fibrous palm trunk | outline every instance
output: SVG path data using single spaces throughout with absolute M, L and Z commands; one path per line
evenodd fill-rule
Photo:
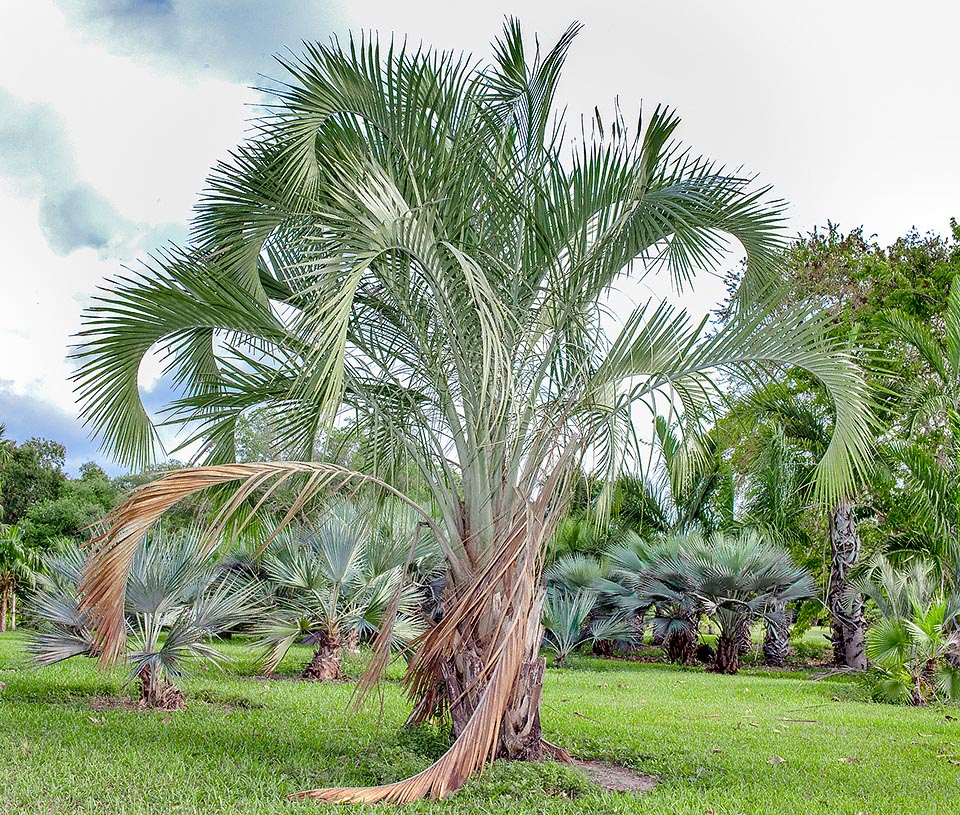
M 785 667 L 789 647 L 789 623 L 786 612 L 785 605 L 782 601 L 775 601 L 767 618 L 765 636 L 763 646 L 764 664 L 773 667 Z
M 740 657 L 740 638 L 736 636 L 728 636 L 722 633 L 717 641 L 716 649 L 713 661 L 707 670 L 716 673 L 734 674 L 738 672 Z
M 179 710 L 186 707 L 186 701 L 182 693 L 164 677 L 158 676 L 149 665 L 145 665 L 140 671 L 138 675 L 141 693 L 141 705 L 159 710 Z
M 416 681 L 411 689 L 421 698 L 411 717 L 411 721 L 428 720 L 438 707 L 448 709 L 457 743 L 469 738 L 489 739 L 491 756 L 522 760 L 542 760 L 548 756 L 569 760 L 568 754 L 543 741 L 540 719 L 540 707 L 545 661 L 538 655 L 542 639 L 541 613 L 545 595 L 540 587 L 539 556 L 544 539 L 553 531 L 544 525 L 545 512 L 538 502 L 521 508 L 512 519 L 499 521 L 484 566 L 468 575 L 449 574 L 442 621 L 429 633 L 411 666 Z M 423 681 L 432 675 L 434 682 Z
M 537 656 L 542 633 L 538 613 L 536 619 L 527 624 L 531 633 L 513 695 L 502 717 L 496 757 L 540 761 L 545 757 L 540 719 L 540 704 L 546 660 Z M 476 710 L 486 687 L 482 671 L 483 661 L 481 656 L 489 647 L 491 641 L 483 642 L 481 638 L 474 638 L 472 642 L 461 641 L 454 655 L 442 663 L 441 670 L 443 679 L 445 704 L 449 708 L 454 737 L 460 737 Z
M 341 645 L 338 633 L 334 629 L 323 633 L 320 638 L 313 656 L 302 673 L 302 678 L 311 681 L 321 681 L 336 680 L 340 678 L 340 653 Z
M 5 632 L 7 628 L 8 596 L 9 588 L 6 584 L 0 590 L 0 632 Z
M 846 500 L 840 502 L 831 510 L 829 518 L 829 531 L 831 550 L 831 561 L 827 600 L 832 619 L 831 628 L 835 665 L 859 671 L 867 667 L 865 651 L 865 626 L 862 597 L 857 596 L 848 607 L 846 595 L 849 575 L 859 559 L 861 544 L 854 517 L 851 503 Z
M 16 591 L 14 588 L 11 593 L 9 616 L 10 616 L 10 630 L 16 630 L 17 598 Z
M 674 663 L 685 665 L 692 663 L 696 654 L 697 638 L 693 625 L 686 625 L 680 628 L 675 628 L 669 632 L 663 641 L 663 645 L 669 660 Z

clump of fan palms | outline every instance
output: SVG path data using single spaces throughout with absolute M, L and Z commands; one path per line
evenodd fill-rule
M 710 670 L 726 673 L 737 673 L 743 643 L 748 639 L 750 626 L 758 620 L 782 620 L 787 603 L 814 595 L 815 586 L 808 574 L 794 563 L 786 551 L 766 543 L 754 531 L 735 534 L 717 532 L 707 537 L 695 532 L 670 537 L 657 544 L 623 546 L 611 553 L 615 574 L 631 594 L 624 602 L 652 606 L 658 609 L 655 625 L 665 629 L 675 659 L 691 661 L 696 645 L 697 623 L 703 615 L 717 625 L 719 634 Z
M 705 615 L 718 625 L 720 631 L 711 671 L 736 674 L 743 644 L 749 636 L 750 626 L 756 621 L 761 620 L 783 625 L 786 603 L 815 596 L 816 587 L 810 575 L 794 562 L 786 550 L 763 541 L 755 532 L 748 531 L 737 534 L 715 533 L 707 539 L 693 539 L 685 553 L 684 564 Z
M 905 567 L 897 569 L 884 555 L 878 555 L 850 584 L 850 595 L 861 594 L 871 599 L 882 617 L 868 629 L 866 640 L 867 655 L 878 674 L 873 693 L 879 698 L 889 702 L 925 705 L 934 700 L 960 702 L 960 669 L 956 666 L 960 657 L 960 595 L 944 595 L 941 582 L 936 579 L 934 565 L 925 560 L 915 560 Z
M 214 562 L 199 555 L 200 546 L 195 532 L 175 539 L 151 538 L 135 554 L 125 592 L 124 614 L 127 633 L 125 657 L 130 669 L 130 682 L 138 681 L 142 705 L 167 709 L 181 708 L 186 701 L 178 687 L 190 664 L 199 660 L 220 665 L 224 656 L 212 644 L 217 636 L 249 621 L 256 611 L 255 588 L 242 583 L 218 569 Z M 31 611 L 39 629 L 27 647 L 37 666 L 50 665 L 75 656 L 99 657 L 94 618 L 80 607 L 80 590 L 86 557 L 75 545 L 44 558 L 45 576 L 31 600 Z
M 669 661 L 680 664 L 688 664 L 693 661 L 697 645 L 698 626 L 702 611 L 679 562 L 681 543 L 686 539 L 684 534 L 676 534 L 647 541 L 633 532 L 625 534 L 620 543 L 609 551 L 610 579 L 599 583 L 602 590 L 621 608 L 638 617 L 653 609 L 653 627 L 654 641 L 662 645 Z M 655 569 L 658 579 L 655 585 L 648 579 Z
M 606 561 L 586 554 L 576 553 L 563 556 L 544 572 L 544 579 L 547 595 L 542 618 L 544 627 L 544 647 L 556 654 L 555 665 L 562 665 L 569 653 L 587 643 L 592 644 L 596 653 L 609 656 L 615 643 L 635 643 L 641 636 L 642 626 L 638 626 L 634 617 L 617 605 L 610 589 L 610 566 Z
M 272 673 L 293 644 L 311 645 L 315 652 L 301 674 L 304 679 L 318 681 L 339 679 L 344 647 L 354 648 L 361 639 L 376 636 L 389 612 L 392 616 L 392 646 L 401 648 L 425 631 L 425 622 L 419 610 L 424 596 L 409 578 L 411 564 L 430 562 L 435 557 L 431 548 L 424 543 L 411 547 L 408 535 L 382 523 L 372 525 L 350 504 L 342 504 L 329 511 L 318 526 L 287 529 L 266 549 L 260 571 L 270 595 L 272 609 L 255 629 L 265 650 L 264 669 Z

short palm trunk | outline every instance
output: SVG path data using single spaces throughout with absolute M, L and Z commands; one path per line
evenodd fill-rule
M 340 669 L 341 663 L 339 638 L 335 633 L 325 632 L 319 638 L 316 649 L 312 658 L 302 673 L 302 678 L 309 681 L 323 681 L 336 680 L 340 678 Z
M 781 603 L 772 616 L 767 619 L 766 628 L 763 646 L 764 664 L 773 667 L 784 667 L 789 649 L 789 623 Z
M 147 664 L 140 671 L 138 675 L 141 693 L 140 704 L 146 707 L 161 710 L 181 710 L 186 708 L 186 701 L 181 691 L 174 686 L 165 676 L 159 675 Z
M 718 638 L 713 661 L 707 671 L 717 673 L 736 674 L 739 668 L 741 648 L 741 636 L 729 636 L 723 633 Z
M 546 661 L 538 655 L 542 636 L 542 627 L 540 623 L 542 602 L 535 604 L 528 620 L 525 655 L 511 697 L 501 718 L 496 753 L 496 757 L 514 760 L 541 761 L 547 758 L 564 761 L 571 760 L 567 752 L 543 740 L 540 716 L 540 706 Z M 440 665 L 441 681 L 420 700 L 410 717 L 410 723 L 431 719 L 439 709 L 449 711 L 454 739 L 459 737 L 470 721 L 482 698 L 490 678 L 483 673 L 483 654 L 488 653 L 497 634 L 498 620 L 492 618 L 470 636 L 460 636 L 453 649 L 453 654 Z
M 497 757 L 519 760 L 541 761 L 545 758 L 540 717 L 540 705 L 546 660 L 530 654 L 524 662 L 510 703 L 502 718 L 498 744 Z M 445 700 L 450 712 L 454 738 L 458 737 L 472 716 L 485 686 L 480 675 L 481 662 L 476 649 L 465 649 L 443 665 Z
M 664 639 L 663 646 L 670 661 L 677 664 L 686 665 L 692 663 L 696 655 L 697 637 L 694 628 L 690 626 L 672 629 Z

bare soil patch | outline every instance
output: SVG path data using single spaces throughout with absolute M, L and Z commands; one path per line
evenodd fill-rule
M 579 769 L 594 783 L 609 792 L 634 793 L 645 793 L 654 789 L 657 782 L 656 778 L 614 763 L 590 760 L 573 759 L 573 764 Z

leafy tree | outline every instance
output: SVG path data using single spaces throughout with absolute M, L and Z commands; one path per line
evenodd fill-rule
M 906 498 L 916 523 L 910 534 L 900 535 L 898 549 L 921 553 L 934 562 L 944 580 L 960 588 L 960 280 L 959 276 L 953 280 L 943 317 L 943 339 L 928 326 L 903 311 L 890 311 L 881 316 L 882 324 L 915 353 L 921 373 L 908 384 L 903 395 L 904 433 L 887 445 L 887 453 L 900 487 L 897 491 Z
M 722 439 L 715 429 L 707 433 L 694 433 L 682 438 L 676 426 L 671 426 L 663 416 L 657 416 L 654 424 L 656 445 L 663 458 L 656 489 L 661 509 L 660 515 L 667 520 L 667 531 L 680 532 L 691 530 L 710 532 L 729 526 L 733 521 L 734 489 L 730 465 L 722 459 Z
M 81 478 L 65 480 L 56 498 L 38 501 L 28 507 L 21 522 L 24 535 L 31 544 L 40 548 L 49 548 L 53 542 L 67 538 L 79 542 L 90 538 L 90 528 L 104 516 L 116 500 L 116 490 L 101 468 L 91 461 L 81 466 Z
M 914 230 L 885 249 L 865 236 L 862 228 L 843 233 L 834 223 L 799 238 L 784 251 L 784 267 L 792 288 L 784 303 L 814 301 L 829 317 L 835 337 L 844 338 L 875 389 L 886 438 L 902 438 L 912 410 L 896 395 L 901 392 L 936 394 L 941 385 L 929 376 L 922 357 L 912 346 L 910 339 L 892 326 L 888 314 L 895 313 L 894 323 L 924 326 L 928 336 L 941 336 L 950 281 L 960 272 L 960 227 L 951 220 L 951 236 L 922 235 Z M 906 499 L 896 484 L 907 464 L 900 464 L 900 474 L 885 479 L 878 471 L 828 508 L 810 501 L 814 463 L 831 437 L 833 416 L 830 402 L 817 382 L 802 373 L 789 377 L 787 390 L 775 388 L 760 412 L 745 401 L 746 413 L 750 415 L 740 448 L 760 454 L 758 459 L 741 460 L 743 473 L 770 455 L 757 449 L 757 427 L 782 428 L 789 458 L 794 458 L 793 476 L 800 476 L 790 509 L 794 530 L 790 533 L 798 543 L 805 527 L 809 535 L 822 528 L 830 542 L 827 605 L 830 612 L 835 662 L 857 670 L 865 668 L 863 607 L 855 603 L 848 609 L 844 602 L 849 576 L 865 550 L 915 548 L 922 538 L 915 531 L 926 526 L 914 516 L 917 500 Z M 800 502 L 807 504 L 805 524 L 797 514 Z M 734 291 L 739 277 L 733 276 L 729 284 Z M 769 532 L 770 513 L 763 520 Z M 739 421 L 745 412 L 738 408 Z M 789 491 L 787 479 L 781 485 Z
M 5 463 L 0 464 L 0 499 L 2 503 L 4 523 L 18 524 L 25 516 L 31 505 L 39 502 L 58 498 L 67 478 L 62 470 L 65 458 L 65 449 L 61 444 L 45 439 L 33 438 L 21 444 L 7 445 L 8 454 Z
M 416 467 L 437 514 L 420 516 L 443 550 L 449 567 L 442 620 L 420 640 L 406 680 L 413 696 L 427 698 L 442 684 L 454 717 L 455 742 L 442 759 L 415 778 L 370 790 L 319 790 L 309 795 L 325 800 L 406 800 L 448 794 L 494 755 L 536 759 L 551 751 L 539 730 L 541 552 L 569 507 L 575 472 L 589 453 L 603 482 L 611 484 L 635 450 L 631 408 L 677 402 L 679 411 L 704 414 L 718 393 L 711 375 L 766 375 L 780 366 L 799 365 L 824 381 L 837 412 L 836 431 L 820 466 L 826 496 L 844 494 L 870 445 L 866 393 L 843 350 L 825 338 L 823 320 L 801 305 L 772 317 L 771 291 L 781 215 L 765 191 L 680 147 L 674 139 L 680 119 L 662 106 L 634 128 L 619 116 L 569 151 L 562 116 L 552 105 L 562 66 L 578 27 L 572 26 L 553 49 L 527 57 L 518 22 L 510 20 L 487 67 L 460 55 L 354 40 L 349 47 L 310 45 L 302 58 L 286 62 L 290 77 L 255 136 L 214 172 L 195 219 L 191 249 L 165 251 L 143 272 L 115 281 L 86 315 L 76 375 L 85 418 L 124 462 L 141 465 L 155 453 L 157 436 L 138 394 L 136 374 L 144 354 L 158 343 L 170 348 L 171 374 L 185 389 L 171 409 L 202 444 L 210 467 L 174 472 L 140 491 L 116 511 L 94 561 L 86 603 L 100 615 L 105 661 L 118 654 L 124 631 L 116 594 L 143 529 L 183 496 L 228 482 L 238 486 L 212 531 L 259 490 L 299 477 L 304 485 L 291 508 L 291 519 L 323 494 L 370 483 L 417 508 L 404 489 L 403 468 Z M 719 261 L 727 234 L 744 246 L 750 263 L 734 316 L 721 330 L 704 336 L 703 325 L 666 303 L 637 307 L 611 341 L 601 332 L 602 297 L 622 275 L 664 266 L 679 286 Z M 237 419 L 256 404 L 275 407 L 285 461 L 234 465 Z M 361 469 L 294 459 L 310 456 L 338 416 L 354 423 Z M 436 708 L 420 704 L 414 718 L 432 715 Z
M 785 382 L 771 384 L 737 403 L 726 418 L 726 433 L 735 439 L 734 465 L 743 477 L 741 526 L 758 529 L 764 537 L 787 547 L 795 559 L 808 568 L 816 568 L 817 539 L 824 536 L 829 546 L 823 576 L 826 587 L 826 605 L 830 615 L 835 664 L 854 670 L 866 669 L 865 638 L 866 627 L 862 602 L 846 602 L 849 577 L 861 557 L 862 544 L 854 500 L 848 495 L 826 508 L 815 502 L 816 462 L 831 441 L 832 415 L 821 390 L 802 372 L 787 378 Z M 769 628 L 771 653 L 783 652 L 788 644 L 782 639 L 783 629 Z

